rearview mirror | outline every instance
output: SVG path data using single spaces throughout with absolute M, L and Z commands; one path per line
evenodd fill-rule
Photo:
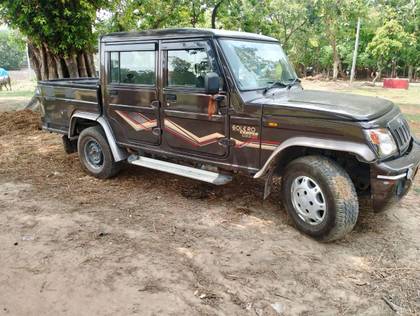
M 205 89 L 208 94 L 217 94 L 219 91 L 220 83 L 220 79 L 218 74 L 213 72 L 206 74 L 204 82 L 205 84 Z

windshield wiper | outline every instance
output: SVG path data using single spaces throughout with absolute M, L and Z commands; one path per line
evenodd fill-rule
M 297 82 L 300 83 L 301 81 L 300 79 L 296 77 L 297 78 L 291 79 L 288 80 L 291 81 L 291 82 L 287 84 L 287 89 L 290 90 L 292 86 L 294 86 Z
M 284 87 L 288 87 L 288 84 L 282 81 L 278 80 L 273 82 L 268 86 L 264 89 L 263 94 L 265 94 L 271 89 L 276 86 Z

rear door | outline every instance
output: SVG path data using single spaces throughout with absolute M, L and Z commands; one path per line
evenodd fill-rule
M 227 156 L 228 148 L 223 141 L 228 135 L 227 126 L 227 115 L 216 113 L 209 115 L 209 109 L 213 96 L 205 93 L 204 80 L 206 73 L 215 72 L 219 73 L 214 50 L 209 40 L 193 40 L 188 41 L 163 41 L 161 45 L 161 57 L 163 70 L 162 107 L 163 140 L 170 150 L 202 156 Z
M 149 42 L 147 43 L 132 43 L 128 44 L 112 43 L 106 45 L 107 84 L 104 98 L 107 105 L 107 114 L 112 128 L 116 135 L 119 142 L 127 144 L 137 145 L 148 144 L 157 145 L 160 143 L 159 116 L 159 101 L 157 83 L 157 70 L 158 42 Z

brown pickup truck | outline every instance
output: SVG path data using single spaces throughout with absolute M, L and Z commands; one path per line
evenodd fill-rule
M 419 144 L 411 134 L 407 122 L 396 105 L 385 99 L 338 93 L 304 90 L 278 41 L 273 38 L 255 34 L 217 30 L 197 29 L 169 29 L 147 31 L 139 33 L 117 33 L 104 36 L 100 38 L 100 79 L 45 80 L 39 83 L 38 93 L 42 106 L 43 129 L 62 134 L 67 153 L 78 152 L 82 167 L 87 173 L 99 178 L 108 178 L 116 175 L 124 162 L 220 185 L 230 182 L 234 174 L 241 173 L 257 179 L 265 178 L 264 198 L 269 196 L 274 176 L 282 177 L 283 204 L 299 230 L 321 241 L 337 240 L 352 230 L 359 216 L 358 196 L 366 195 L 371 198 L 373 208 L 377 211 L 387 208 L 407 193 L 416 174 L 420 158 Z

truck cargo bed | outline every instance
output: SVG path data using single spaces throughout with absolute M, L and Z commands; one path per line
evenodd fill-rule
M 38 90 L 39 100 L 43 106 L 44 112 L 42 115 L 43 128 L 52 131 L 64 134 L 68 133 L 70 119 L 72 115 L 76 110 L 85 112 L 101 114 L 101 98 L 100 87 L 98 78 L 79 78 L 77 79 L 60 79 L 38 82 Z

